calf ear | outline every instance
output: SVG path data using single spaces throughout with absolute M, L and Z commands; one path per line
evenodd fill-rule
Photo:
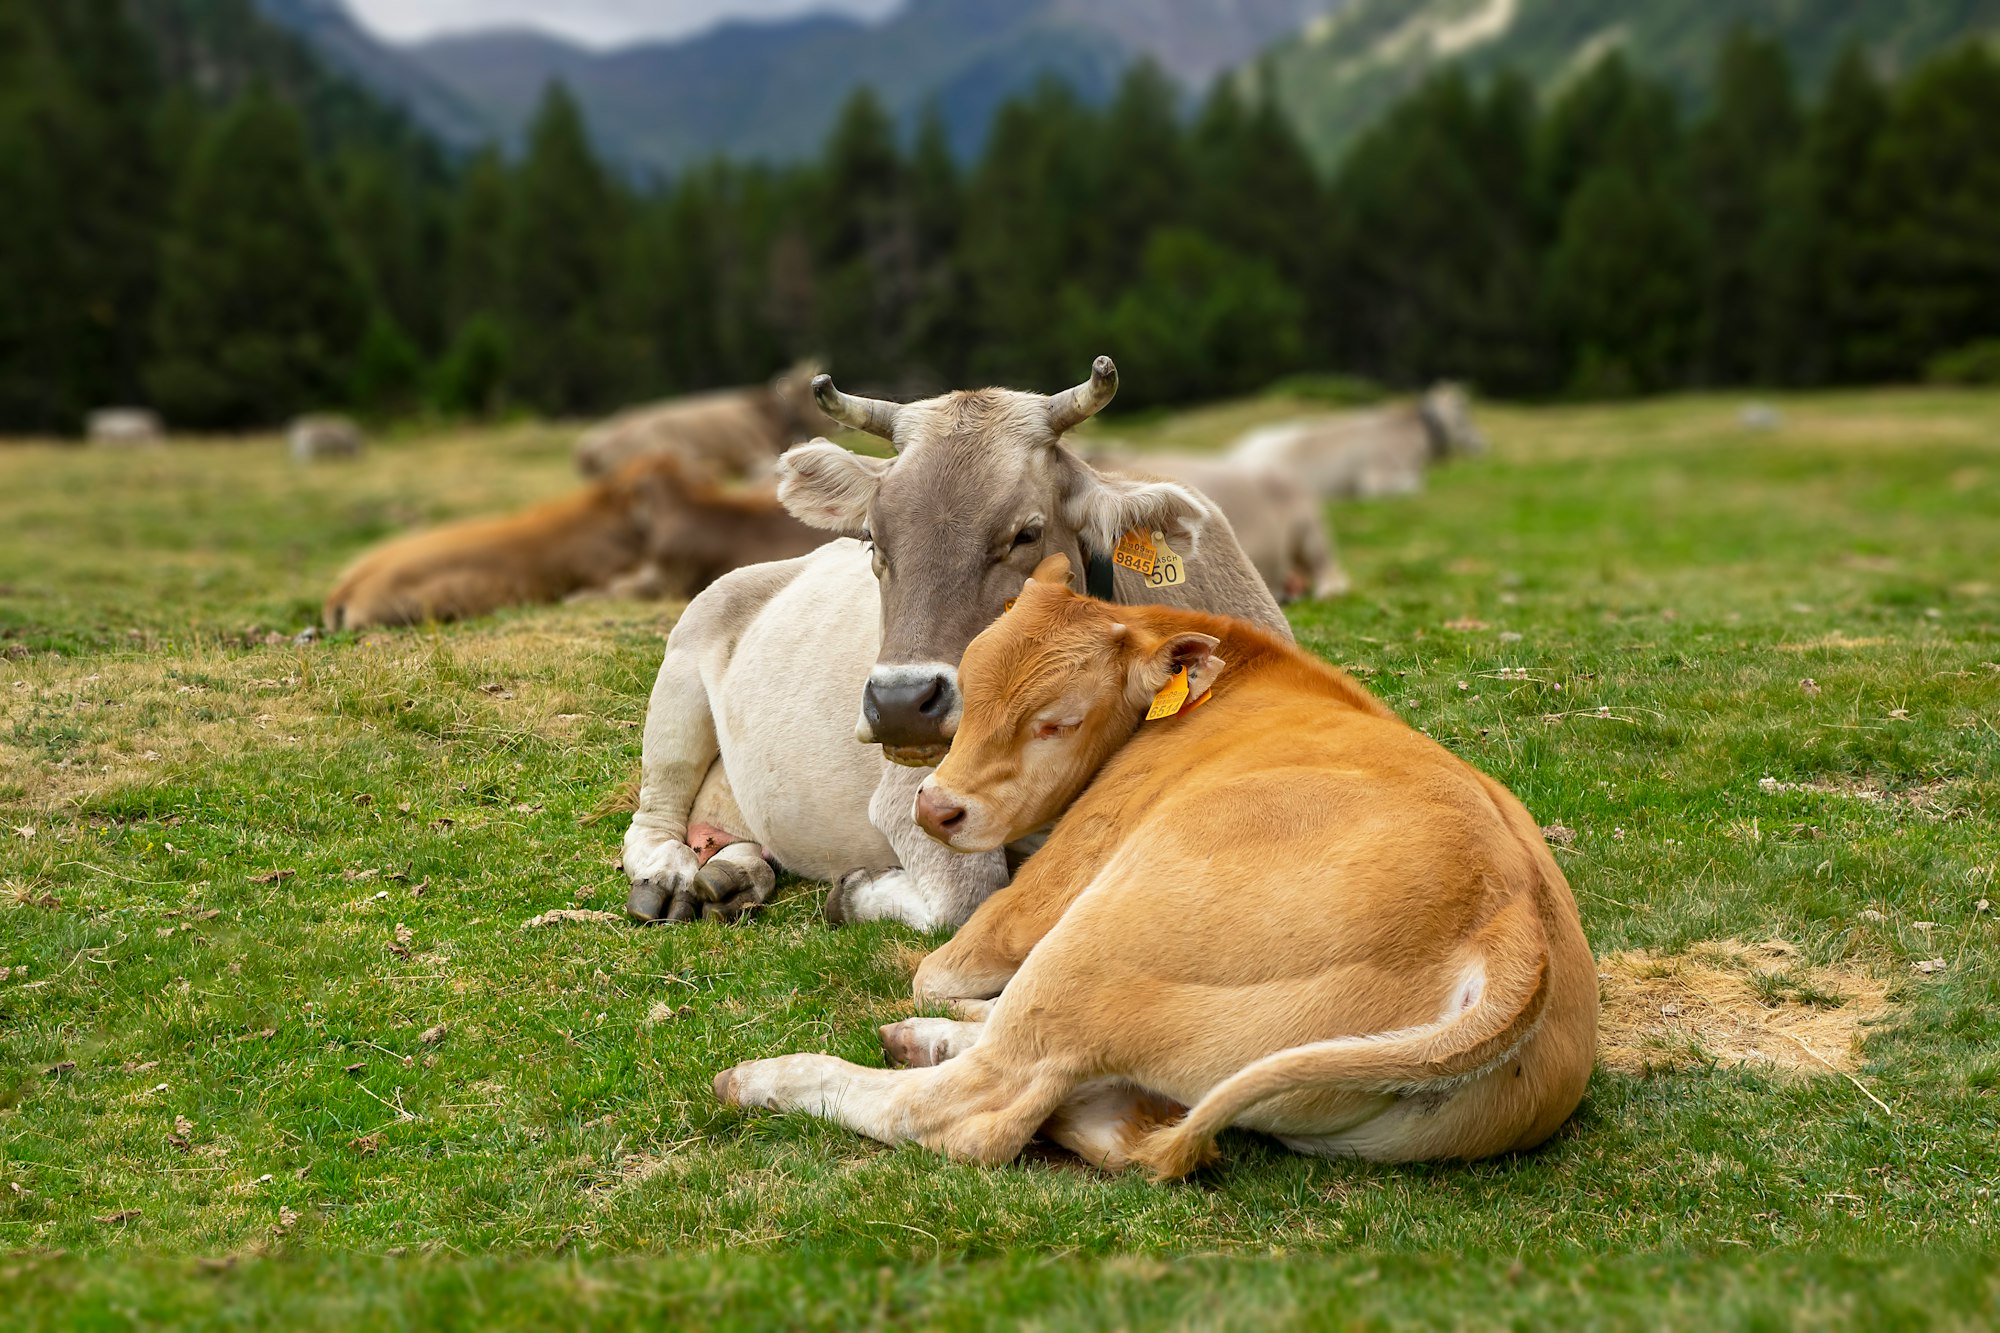
M 1093 552 L 1109 554 L 1121 536 L 1130 530 L 1161 531 L 1184 558 L 1193 559 L 1209 515 L 1209 507 L 1191 488 L 1175 483 L 1105 476 L 1085 467 L 1066 503 L 1066 517 Z
M 1213 653 L 1221 640 L 1205 634 L 1184 632 L 1136 645 L 1128 674 L 1128 696 L 1135 707 L 1147 705 L 1176 672 L 1184 670 L 1188 673 L 1189 700 L 1197 699 L 1208 690 L 1226 667 L 1226 662 Z
M 1055 585 L 1061 587 L 1067 587 L 1071 572 L 1070 562 L 1066 554 L 1059 552 L 1046 557 L 1038 564 L 1031 577 L 1031 582 Z
M 852 453 L 822 438 L 786 450 L 777 462 L 779 500 L 793 516 L 806 525 L 858 537 L 866 530 L 868 512 L 882 479 L 895 460 L 871 458 Z

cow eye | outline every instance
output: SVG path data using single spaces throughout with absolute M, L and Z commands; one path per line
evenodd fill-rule
M 1017 549 L 1039 543 L 1043 535 L 1041 527 L 1032 525 L 1019 530 L 1013 540 L 1013 547 Z

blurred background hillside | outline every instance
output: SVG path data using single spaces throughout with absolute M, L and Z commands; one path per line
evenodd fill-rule
M 311 409 L 348 408 L 372 417 L 596 414 L 639 399 L 760 379 L 803 355 L 826 358 L 849 386 L 896 394 L 995 380 L 1052 389 L 1104 350 L 1119 358 L 1127 409 L 1246 392 L 1303 371 L 1405 386 L 1448 375 L 1512 397 L 1611 396 L 1694 387 L 2000 379 L 2000 0 L 1627 0 L 877 0 L 683 32 L 692 15 L 768 14 L 757 4 L 625 4 L 631 28 L 610 34 L 466 25 L 471 2 L 441 31 L 408 22 L 427 6 L 329 0 L 0 0 L 0 434 L 76 434 L 89 410 L 118 402 L 155 406 L 177 430 L 251 430 Z

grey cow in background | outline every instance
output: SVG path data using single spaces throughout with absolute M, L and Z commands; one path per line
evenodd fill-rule
M 818 367 L 803 362 L 762 385 L 706 392 L 630 409 L 585 432 L 574 448 L 577 469 L 587 477 L 607 476 L 634 458 L 670 453 L 719 479 L 768 476 L 784 449 L 837 428 L 815 405 L 811 386 Z
M 1442 382 L 1415 400 L 1367 410 L 1301 419 L 1259 428 L 1239 438 L 1226 455 L 1231 462 L 1245 467 L 1273 469 L 1293 478 L 1322 499 L 1369 498 L 1413 493 L 1422 489 L 1427 467 L 1456 456 L 1475 456 L 1487 452 L 1487 442 L 1472 420 L 1469 396 L 1461 386 Z

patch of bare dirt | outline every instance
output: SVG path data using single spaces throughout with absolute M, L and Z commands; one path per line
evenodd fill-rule
M 1944 819 L 1960 812 L 1957 796 L 1960 784 L 1952 779 L 1938 779 L 1892 790 L 1870 780 L 1855 778 L 1833 778 L 1791 782 L 1766 776 L 1758 781 L 1759 790 L 1766 794 L 1805 793 L 1904 808 L 1914 813 L 1934 819 Z
M 1882 646 L 1891 642 L 1889 638 L 1882 636 L 1870 636 L 1856 637 L 1847 635 L 1839 631 L 1834 631 L 1811 640 L 1777 645 L 1780 651 L 1792 653 L 1802 653 L 1824 650 L 1852 650 Z
M 1605 1067 L 1631 1074 L 1715 1063 L 1805 1074 L 1851 1073 L 1859 1061 L 1859 1045 L 1865 1026 L 1880 1022 L 1890 1010 L 1889 982 L 1854 962 L 1814 968 L 1801 963 L 1797 947 L 1778 939 L 1755 944 L 1729 940 L 1702 944 L 1685 954 L 1666 956 L 1646 950 L 1619 952 L 1598 960 L 1601 1005 L 1598 1058 Z

